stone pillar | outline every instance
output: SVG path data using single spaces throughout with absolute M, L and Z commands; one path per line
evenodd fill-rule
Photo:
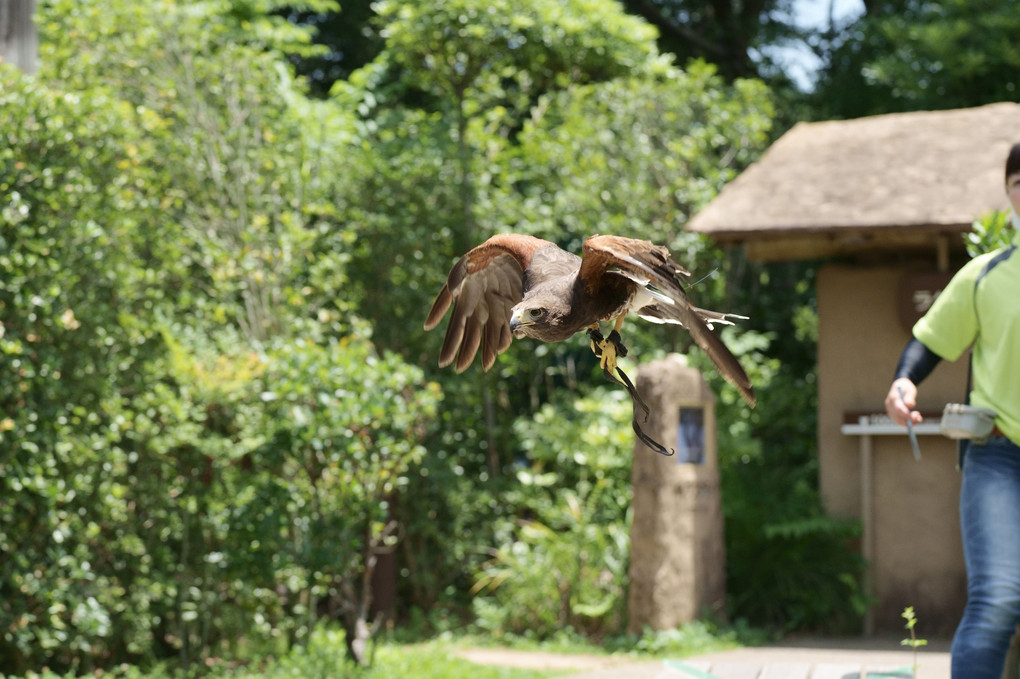
M 640 367 L 635 385 L 652 411 L 643 426 L 646 433 L 677 453 L 671 457 L 663 456 L 636 441 L 632 471 L 633 492 L 628 605 L 630 633 L 638 634 L 646 626 L 656 630 L 671 629 L 709 614 L 725 619 L 725 551 L 717 455 L 714 397 L 699 370 L 687 367 L 683 357 L 676 355 Z

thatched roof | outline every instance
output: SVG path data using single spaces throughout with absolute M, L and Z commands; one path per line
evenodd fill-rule
M 790 259 L 879 250 L 931 247 L 938 239 L 957 245 L 959 238 L 946 239 L 967 229 L 980 213 L 1008 207 L 1003 180 L 1003 163 L 1010 147 L 1020 140 L 1020 104 L 1000 103 L 975 108 L 882 115 L 846 121 L 799 123 L 774 143 L 760 159 L 726 187 L 716 199 L 690 221 L 689 228 L 724 243 L 744 243 L 750 257 L 758 259 Z

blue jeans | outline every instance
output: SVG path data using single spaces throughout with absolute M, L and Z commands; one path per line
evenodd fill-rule
M 984 444 L 972 444 L 964 457 L 960 507 L 961 524 L 967 579 L 967 605 L 952 644 L 952 679 L 999 679 L 1002 674 L 1010 639 L 1020 618 L 1020 447 L 1002 436 L 993 436 Z

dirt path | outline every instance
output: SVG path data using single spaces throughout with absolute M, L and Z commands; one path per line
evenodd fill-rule
M 474 648 L 465 648 L 452 651 L 457 656 L 478 664 L 537 670 L 571 670 L 586 671 L 610 668 L 634 660 L 613 656 L 589 654 L 572 654 L 504 649 Z
M 827 677 L 830 670 L 840 669 L 834 676 L 858 676 L 870 669 L 909 666 L 913 661 L 910 651 L 903 648 L 896 639 L 857 639 L 789 640 L 768 646 L 742 648 L 685 658 L 683 662 L 722 677 L 791 676 L 810 676 L 811 668 Z M 687 674 L 664 667 L 663 661 L 637 660 L 623 656 L 560 653 L 482 648 L 466 648 L 453 651 L 457 656 L 479 664 L 525 669 L 561 671 L 574 679 L 662 679 L 667 676 L 689 679 Z M 933 640 L 918 656 L 917 679 L 950 679 L 949 641 Z M 795 664 L 798 674 L 774 674 L 780 668 L 791 669 Z

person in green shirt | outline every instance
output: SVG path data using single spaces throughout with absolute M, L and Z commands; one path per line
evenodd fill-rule
M 967 578 L 967 605 L 952 642 L 952 679 L 1000 679 L 1011 637 L 1020 619 L 1020 413 L 1020 253 L 1015 254 L 1020 241 L 1017 226 L 1020 209 L 1020 144 L 1015 144 L 1008 155 L 1005 170 L 1006 191 L 1013 208 L 1014 233 L 1011 246 L 973 259 L 961 268 L 914 327 L 913 337 L 904 349 L 885 402 L 888 415 L 896 424 L 921 423 L 922 417 L 916 409 L 918 386 L 942 359 L 954 361 L 972 346 L 972 386 L 969 403 L 996 411 L 995 428 L 986 442 L 970 441 L 961 460 L 963 475 L 960 500 L 961 527 Z

